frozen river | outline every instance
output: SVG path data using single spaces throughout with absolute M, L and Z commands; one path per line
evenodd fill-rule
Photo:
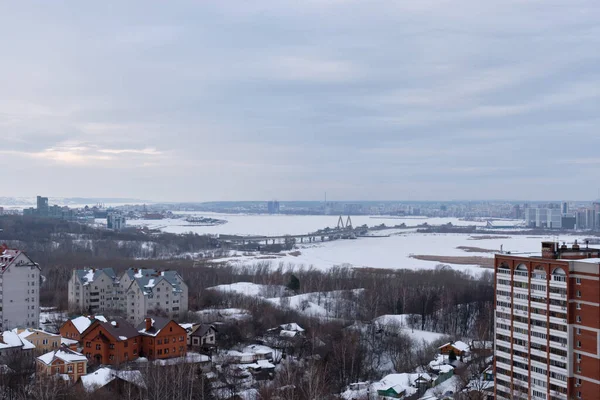
M 576 239 L 583 240 L 581 236 L 539 236 L 519 235 L 509 232 L 481 240 L 474 240 L 479 236 L 486 235 L 484 230 L 476 235 L 460 234 L 429 234 L 396 230 L 391 230 L 380 233 L 393 233 L 390 237 L 360 238 L 353 240 L 340 240 L 322 243 L 298 245 L 298 252 L 286 253 L 268 261 L 276 265 L 280 263 L 327 269 L 337 265 L 394 269 L 404 268 L 415 269 L 433 269 L 441 262 L 413 259 L 411 255 L 457 256 L 468 257 L 493 257 L 493 253 L 485 252 L 467 252 L 457 248 L 461 246 L 474 247 L 499 251 L 502 245 L 504 251 L 510 251 L 514 253 L 539 253 L 542 240 L 557 240 L 571 242 Z M 214 226 L 189 226 L 184 219 L 147 220 L 134 220 L 126 222 L 131 225 L 146 225 L 174 233 L 195 232 L 199 234 L 223 234 L 275 236 L 289 234 L 303 234 L 327 227 L 335 227 L 339 216 L 246 215 L 242 214 L 190 213 L 190 215 L 208 217 L 227 220 L 226 224 Z M 484 226 L 485 222 L 462 221 L 456 218 L 397 218 L 373 216 L 352 216 L 353 226 L 365 225 L 372 226 L 383 224 L 392 226 L 404 223 L 409 226 L 425 223 L 432 225 L 442 225 L 450 222 L 455 225 L 473 225 Z M 238 254 L 225 260 L 234 264 L 250 264 L 266 261 L 257 254 Z M 466 265 L 447 263 L 454 268 L 478 274 L 484 270 L 477 265 Z

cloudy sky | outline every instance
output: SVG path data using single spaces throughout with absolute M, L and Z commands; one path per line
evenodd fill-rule
M 540 199 L 592 199 L 598 197 L 600 186 L 600 6 L 598 0 L 490 1 L 399 0 L 209 1 L 57 1 L 17 2 L 0 0 L 0 165 L 4 196 L 36 196 L 127 197 L 172 201 L 300 199 L 315 200 L 323 198 L 363 200 Z

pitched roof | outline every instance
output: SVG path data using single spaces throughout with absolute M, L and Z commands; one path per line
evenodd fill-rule
M 13 332 L 18 334 L 19 337 L 23 339 L 27 338 L 32 335 L 36 333 L 47 335 L 52 337 L 56 337 L 60 338 L 59 334 L 50 333 L 40 329 L 28 328 L 25 329 L 20 332 L 17 331 L 19 331 L 16 327 L 13 331 Z
M 173 288 L 173 291 L 178 292 L 182 292 L 181 284 L 182 280 L 180 275 L 175 271 L 157 271 L 153 269 L 144 269 L 130 268 L 125 273 L 132 281 L 132 285 L 137 284 L 144 295 L 151 294 L 153 293 L 153 288 L 165 279 Z
M 115 339 L 119 341 L 123 340 L 127 340 L 131 338 L 139 336 L 140 334 L 126 319 L 122 318 L 116 318 L 110 321 L 101 321 L 97 320 L 98 324 L 103 328 Z M 85 330 L 87 331 L 91 328 L 93 324 Z
M 117 378 L 131 383 L 137 386 L 146 387 L 141 372 L 136 370 L 124 370 L 116 371 L 110 368 L 103 367 L 90 374 L 81 376 L 81 379 L 83 387 L 86 392 L 92 392 L 103 387 Z
M 0 338 L 0 350 L 3 349 L 20 348 L 26 350 L 35 349 L 35 345 L 34 345 L 26 339 L 19 336 L 16 332 L 12 331 L 4 331 Z
M 114 269 L 110 268 L 101 269 L 89 268 L 83 268 L 85 269 L 75 271 L 75 274 L 79 280 L 83 285 L 88 285 L 100 277 L 103 273 L 105 274 L 114 281 L 118 279 Z
M 58 359 L 66 363 L 79 362 L 83 361 L 87 361 L 86 356 L 82 354 L 69 349 L 66 347 L 61 347 L 60 349 L 49 352 L 42 355 L 36 358 L 47 365 L 51 365 L 54 360 Z
M 39 270 L 39 265 L 31 260 L 25 253 L 20 250 L 13 249 L 9 249 L 4 246 L 0 246 L 0 272 L 4 273 L 3 272 L 12 265 L 13 265 L 16 259 L 22 254 L 28 261 L 24 265 L 31 266 L 36 266 Z M 22 265 L 20 263 L 16 265 Z
M 137 331 L 142 334 L 150 336 L 157 336 L 163 328 L 164 329 L 172 320 L 170 319 L 156 316 L 151 318 L 151 326 L 149 330 L 146 330 L 146 320 L 142 321 L 137 327 Z M 182 330 L 185 328 L 180 326 Z
M 81 316 L 70 319 L 70 321 L 75 327 L 81 335 L 85 330 L 89 328 L 92 323 L 96 320 L 103 322 L 107 321 L 104 316 L 99 315 L 97 316 Z
M 213 329 L 216 333 L 217 329 L 213 326 L 215 325 L 205 324 L 201 324 L 201 325 L 197 327 L 195 331 L 191 334 L 191 336 L 198 337 L 202 337 L 206 335 L 209 331 L 211 329 Z

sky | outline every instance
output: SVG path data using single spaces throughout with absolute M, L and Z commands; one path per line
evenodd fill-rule
M 321 200 L 326 192 L 329 200 L 453 200 L 457 199 L 580 200 L 600 198 L 600 1 L 528 0 L 438 0 L 168 1 L 37 1 L 19 2 L 0 0 L 0 168 L 3 184 L 0 196 L 121 197 L 163 201 L 260 200 Z

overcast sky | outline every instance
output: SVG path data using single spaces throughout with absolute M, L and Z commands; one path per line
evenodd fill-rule
M 442 1 L 242 0 L 238 1 L 46 1 L 30 2 L 0 1 L 0 146 L 1 196 L 130 197 L 161 201 L 322 199 L 325 191 L 331 200 L 590 199 L 598 198 L 600 165 L 600 1 L 555 0 L 533 1 Z

